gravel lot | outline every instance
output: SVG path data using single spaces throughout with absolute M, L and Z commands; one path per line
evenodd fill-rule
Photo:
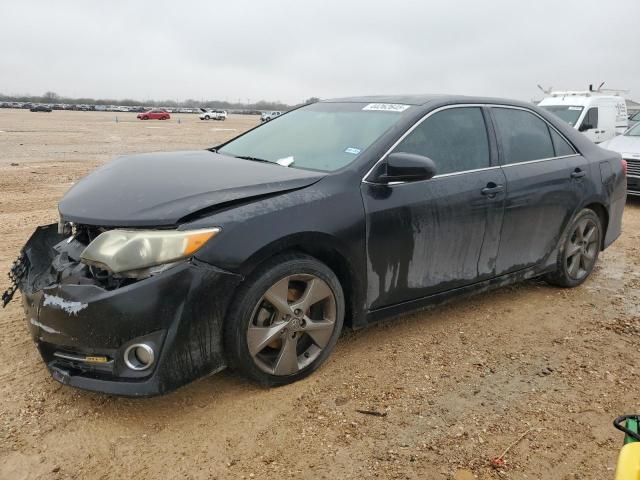
M 345 332 L 329 362 L 310 378 L 290 386 L 265 391 L 228 371 L 202 380 L 166 396 L 149 399 L 128 399 L 88 393 L 61 386 L 50 378 L 29 338 L 18 296 L 0 315 L 0 478 L 195 478 L 277 478 L 526 479 L 612 479 L 622 436 L 610 424 L 615 416 L 640 410 L 638 399 L 638 346 L 640 324 L 640 202 L 629 200 L 625 213 L 623 236 L 602 255 L 592 278 L 578 289 L 562 290 L 531 281 L 354 332 Z M 56 202 L 73 183 L 99 165 L 120 154 L 145 151 L 197 149 L 213 145 L 258 123 L 257 117 L 232 116 L 225 122 L 202 122 L 194 115 L 177 115 L 170 121 L 135 121 L 135 114 L 88 112 L 37 113 L 0 109 L 0 291 L 8 285 L 5 273 L 35 226 L 56 221 Z M 525 433 L 524 438 L 506 453 L 504 469 L 493 469 L 489 462 Z M 359 414 L 358 409 L 373 410 L 385 416 Z

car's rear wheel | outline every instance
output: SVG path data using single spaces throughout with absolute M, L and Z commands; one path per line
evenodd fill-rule
M 600 218 L 592 209 L 584 209 L 576 215 L 560 242 L 561 247 L 558 256 L 556 271 L 547 275 L 545 279 L 548 283 L 563 287 L 574 287 L 583 283 L 592 272 L 598 257 L 602 240 L 602 228 Z
M 231 366 L 246 376 L 268 386 L 284 385 L 305 377 L 318 368 L 331 353 L 341 332 L 345 312 L 343 291 L 338 279 L 331 269 L 314 258 L 303 254 L 288 254 L 273 259 L 260 268 L 241 288 L 225 324 L 225 338 L 226 352 Z

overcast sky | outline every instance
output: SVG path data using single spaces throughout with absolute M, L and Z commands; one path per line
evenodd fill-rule
M 575 90 L 605 81 L 610 88 L 630 89 L 632 98 L 640 99 L 640 0 L 566 0 L 525 2 L 517 0 L 370 1 L 340 0 L 236 0 L 228 1 L 64 0 L 0 1 L 0 92 L 7 94 L 42 94 L 49 89 L 65 96 L 104 98 L 166 99 L 277 100 L 294 104 L 314 95 L 322 98 L 377 93 L 449 93 L 500 96 L 527 100 L 541 96 L 535 84 Z

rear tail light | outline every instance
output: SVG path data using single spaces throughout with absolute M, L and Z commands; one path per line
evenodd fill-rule
M 623 170 L 625 176 L 627 175 L 627 171 L 628 167 L 627 161 L 625 159 L 621 159 L 622 170 Z

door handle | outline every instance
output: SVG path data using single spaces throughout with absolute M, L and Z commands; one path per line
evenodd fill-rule
M 576 170 L 571 173 L 571 178 L 576 179 L 584 177 L 587 174 L 584 171 L 578 168 Z
M 491 198 L 495 197 L 495 195 L 505 190 L 503 185 L 498 185 L 492 182 L 489 182 L 486 187 L 481 190 L 482 194 Z

